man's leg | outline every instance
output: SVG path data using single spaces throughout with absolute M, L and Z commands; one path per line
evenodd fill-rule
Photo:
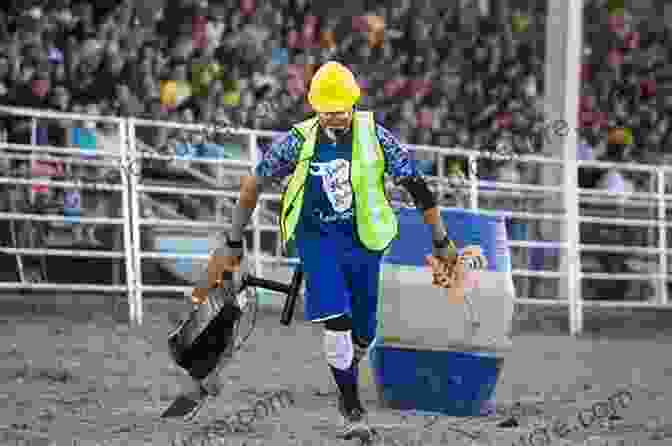
M 357 374 L 356 365 L 354 359 L 354 346 L 352 340 L 352 322 L 349 316 L 344 315 L 325 321 L 324 343 L 324 347 L 326 358 L 342 397 L 343 410 L 348 411 L 356 409 L 361 410 L 363 409 L 359 398 L 357 386 Z
M 346 422 L 341 436 L 347 439 L 356 437 L 367 438 L 371 436 L 371 431 L 366 422 L 365 411 L 359 397 L 357 364 L 354 359 L 355 351 L 352 334 L 352 321 L 349 315 L 342 315 L 325 321 L 324 344 L 325 353 L 329 367 L 339 390 L 339 399 L 338 403 L 339 411 Z
M 305 319 L 324 324 L 324 339 L 323 347 L 329 369 L 339 390 L 339 409 L 345 420 L 345 425 L 341 436 L 345 438 L 359 437 L 364 438 L 370 435 L 357 393 L 357 380 L 356 367 L 353 361 L 354 354 L 352 340 L 352 323 L 349 315 L 351 311 L 351 296 L 346 283 L 341 260 L 343 247 L 329 239 L 305 240 L 297 244 L 306 278 Z
M 352 329 L 354 352 L 354 360 L 356 364 L 366 355 L 369 347 L 376 336 L 378 297 L 381 264 L 382 260 L 382 254 L 361 249 L 355 250 L 352 254 L 346 270 L 346 277 L 349 284 L 352 296 Z
M 365 426 L 367 434 L 371 435 L 371 430 L 366 423 L 366 411 L 360 399 L 358 380 L 359 368 L 359 363 L 366 354 L 369 346 L 374 339 L 377 321 L 376 317 L 378 284 L 381 258 L 381 254 L 371 252 L 357 246 L 347 250 L 343 256 L 342 268 L 351 310 L 350 315 L 339 317 L 325 323 L 325 334 L 332 332 L 339 333 L 339 341 L 347 353 L 343 353 L 344 358 L 340 369 L 331 366 L 332 372 L 340 389 L 339 408 L 342 415 L 347 419 L 349 413 L 354 412 Z

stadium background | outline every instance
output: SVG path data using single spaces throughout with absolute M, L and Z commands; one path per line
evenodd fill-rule
M 228 125 L 281 131 L 310 112 L 304 100 L 308 81 L 318 65 L 329 57 L 349 63 L 367 91 L 361 105 L 375 110 L 379 120 L 408 143 L 485 150 L 507 147 L 517 154 L 540 153 L 551 135 L 544 115 L 545 3 L 517 1 L 407 2 L 349 2 L 346 10 L 330 10 L 329 2 L 284 1 L 270 2 L 167 2 L 96 2 L 94 6 L 65 0 L 52 2 L 15 2 L 4 5 L 0 25 L 0 91 L 2 103 L 16 107 Z M 584 47 L 582 51 L 578 159 L 664 164 L 672 135 L 669 125 L 670 11 L 667 2 L 585 1 Z M 36 122 L 8 117 L 1 122 L 7 142 L 94 149 L 115 147 L 115 129 L 73 121 L 41 119 Z M 120 203 L 99 193 L 67 192 L 54 188 L 2 186 L 3 209 L 60 215 L 114 216 Z M 118 237 L 100 225 L 5 222 L 5 246 L 41 248 L 49 246 L 109 249 Z M 159 154 L 199 157 L 241 157 L 244 140 L 162 128 L 140 128 L 136 143 Z M 25 281 L 49 281 L 72 283 L 81 279 L 66 272 L 74 265 L 99 266 L 86 275 L 104 283 L 123 282 L 123 267 L 110 278 L 110 261 L 25 257 Z M 66 162 L 48 165 L 5 160 L 1 169 L 9 176 L 93 181 L 109 181 L 109 169 L 82 168 Z M 583 279 L 583 298 L 655 302 L 655 283 L 649 280 L 617 281 Z M 645 173 L 580 168 L 579 187 L 622 192 L 649 192 L 654 186 Z M 653 256 L 601 252 L 582 254 L 583 267 L 589 272 L 646 274 L 656 270 Z M 581 242 L 655 247 L 657 234 L 634 227 L 581 223 Z M 143 203 L 143 213 L 157 212 L 155 203 L 186 220 L 214 219 L 216 205 L 212 199 L 165 195 Z M 543 184 L 541 169 L 531 163 L 479 161 L 479 179 L 526 184 Z M 143 172 L 150 182 L 203 186 L 184 169 L 192 167 L 215 176 L 213 169 L 188 162 L 147 162 Z M 583 205 L 583 214 L 613 217 L 648 218 L 656 214 L 656 202 L 644 200 L 636 206 L 627 198 L 602 206 Z M 557 248 L 514 248 L 514 268 L 542 271 L 558 269 L 561 257 Z M 557 234 L 539 222 L 514 219 L 509 222 L 510 237 L 521 240 L 557 240 Z M 433 155 L 416 154 L 423 171 L 436 174 L 439 168 L 457 183 L 469 170 L 461 159 L 446 157 L 438 167 Z M 518 295 L 555 299 L 559 293 L 552 279 L 517 277 Z M 184 282 L 184 266 L 148 261 L 143 264 L 149 282 Z M 527 211 L 539 205 L 512 194 L 481 200 L 481 208 Z M 3 255 L 3 280 L 18 280 L 15 256 Z M 464 205 L 464 194 L 457 190 L 440 197 L 443 205 Z M 274 235 L 264 234 L 265 251 L 275 250 Z M 143 233 L 143 240 L 156 240 L 156 234 Z

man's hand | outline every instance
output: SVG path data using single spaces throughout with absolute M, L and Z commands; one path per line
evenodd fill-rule
M 464 265 L 461 261 L 461 256 L 451 256 L 447 257 L 428 255 L 426 259 L 428 265 L 432 271 L 433 279 L 432 285 L 448 289 L 460 286 L 464 281 Z
M 217 255 L 213 254 L 208 261 L 207 274 L 208 272 L 208 288 L 195 287 L 192 293 L 192 302 L 195 304 L 203 304 L 207 302 L 209 290 L 218 286 L 223 277 L 224 273 L 229 272 L 237 272 L 240 268 L 242 256 L 234 255 Z
M 465 295 L 465 262 L 472 264 L 475 259 L 479 269 L 487 267 L 487 261 L 483 255 L 480 246 L 466 246 L 461 255 L 444 256 L 430 255 L 426 256 L 427 265 L 432 269 L 433 280 L 432 285 L 447 289 L 449 294 L 449 301 L 452 303 L 463 303 Z
M 438 287 L 445 288 L 448 293 L 448 302 L 454 304 L 463 304 L 465 297 L 465 278 L 464 265 L 460 257 L 456 255 L 448 257 L 443 257 L 428 255 L 426 259 L 432 271 L 433 277 L 433 285 Z

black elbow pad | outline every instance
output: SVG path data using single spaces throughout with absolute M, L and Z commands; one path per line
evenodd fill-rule
M 411 196 L 417 208 L 423 211 L 430 209 L 436 206 L 436 200 L 433 194 L 429 189 L 425 180 L 421 177 L 404 177 L 397 182 L 406 189 Z

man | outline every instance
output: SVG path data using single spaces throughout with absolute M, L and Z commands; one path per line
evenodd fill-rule
M 213 287 L 225 271 L 235 271 L 241 262 L 243 232 L 256 206 L 259 193 L 270 181 L 292 176 L 282 199 L 281 230 L 283 242 L 295 240 L 306 277 L 305 315 L 309 321 L 324 323 L 324 349 L 330 370 L 339 389 L 339 411 L 346 420 L 342 438 L 367 438 L 371 433 L 365 419 L 365 410 L 359 398 L 357 366 L 375 336 L 379 273 L 383 254 L 398 233 L 398 222 L 385 194 L 383 174 L 391 175 L 409 191 L 428 224 L 433 226 L 434 255 L 427 258 L 434 271 L 435 284 L 447 287 L 458 292 L 463 270 L 453 242 L 448 238 L 432 193 L 416 171 L 410 154 L 390 132 L 374 122 L 372 112 L 353 111 L 361 93 L 353 74 L 341 64 L 331 61 L 320 68 L 312 79 L 308 99 L 318 116 L 293 126 L 287 135 L 272 144 L 257 167 L 254 176 L 243 177 L 239 204 L 233 218 L 232 230 L 210 258 L 208 266 L 208 286 Z M 191 296 L 194 303 L 205 303 L 208 288 L 196 288 Z M 194 400 L 205 398 L 207 390 L 197 385 L 198 390 L 191 393 Z

